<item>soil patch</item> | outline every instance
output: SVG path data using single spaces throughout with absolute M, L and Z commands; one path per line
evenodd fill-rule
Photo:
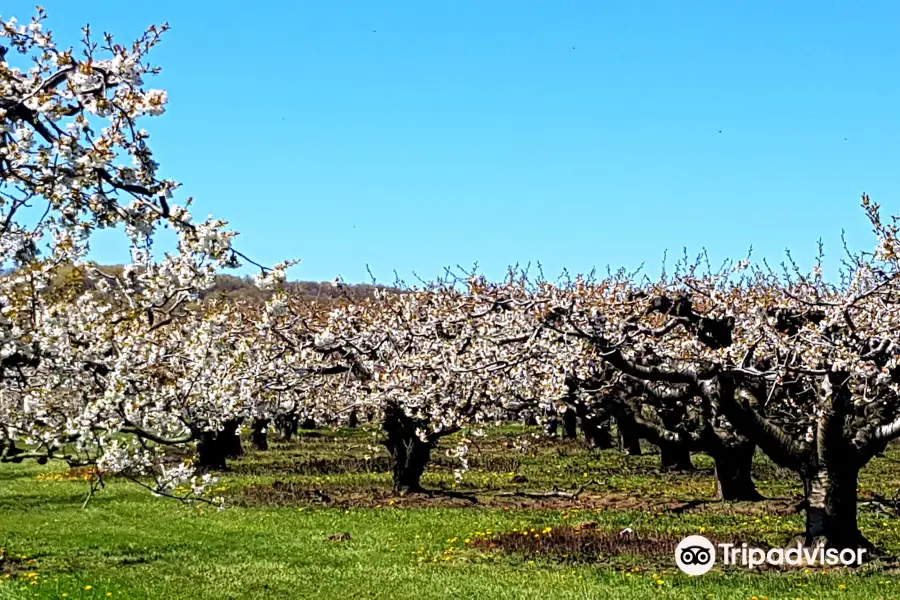
M 726 503 L 703 499 L 682 500 L 659 498 L 643 498 L 624 492 L 567 494 L 563 492 L 480 490 L 436 490 L 399 496 L 385 488 L 337 487 L 312 488 L 307 484 L 288 480 L 248 486 L 231 490 L 228 500 L 236 505 L 249 507 L 268 506 L 299 506 L 310 505 L 345 508 L 420 508 L 424 507 L 445 508 L 464 508 L 474 506 L 489 508 L 563 510 L 572 509 L 587 510 L 606 509 L 624 511 L 669 512 L 681 513 L 697 511 L 754 515 L 786 515 L 796 513 L 796 500 L 784 499 L 742 503 Z

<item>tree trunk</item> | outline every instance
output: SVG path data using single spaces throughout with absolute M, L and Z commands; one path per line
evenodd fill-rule
M 282 437 L 285 441 L 289 441 L 297 434 L 299 426 L 298 425 L 298 421 L 296 417 L 293 417 L 283 423 L 280 428 L 281 430 Z
M 215 432 L 205 431 L 200 434 L 196 449 L 197 450 L 196 461 L 197 467 L 201 470 L 227 470 L 226 458 L 223 446 L 219 442 L 218 437 Z
M 251 440 L 253 447 L 257 450 L 265 451 L 269 449 L 267 433 L 270 421 L 269 419 L 255 419 L 253 424 Z
M 618 416 L 615 418 L 617 427 L 619 439 L 619 444 L 621 451 L 628 455 L 637 456 L 642 454 L 640 439 L 637 429 L 626 417 Z
M 590 413 L 587 406 L 580 402 L 577 406 L 577 414 L 581 423 L 581 428 L 587 443 L 592 449 L 608 449 L 613 447 L 613 442 L 608 422 L 603 420 L 608 416 L 604 413 Z
M 594 447 L 598 449 L 613 449 L 615 446 L 610 422 L 606 421 L 597 425 L 593 439 Z
M 358 413 L 356 409 L 352 409 L 349 414 L 348 419 L 348 427 L 352 429 L 358 427 L 359 423 Z
M 555 417 L 551 417 L 546 420 L 544 428 L 547 435 L 551 437 L 556 437 L 559 429 L 560 420 Z
M 15 456 L 24 452 L 15 445 L 15 441 L 10 440 L 6 442 L 0 441 L 0 456 L 6 456 L 7 458 L 11 458 Z
M 526 411 L 521 417 L 523 425 L 527 427 L 538 426 L 538 421 L 534 413 L 530 411 Z
M 665 470 L 688 472 L 694 470 L 689 449 L 686 445 L 674 443 L 665 443 L 660 445 L 660 451 L 661 467 Z
M 608 422 L 603 422 L 600 418 L 592 416 L 583 416 L 581 421 L 582 431 L 588 444 L 591 448 L 599 450 L 604 449 L 609 449 L 614 447 L 613 440 Z
M 805 545 L 812 546 L 820 544 L 839 549 L 874 548 L 870 542 L 863 536 L 858 527 L 857 515 L 858 481 L 859 470 L 853 467 L 839 468 L 823 468 L 803 479 L 806 496 L 806 514 Z
M 408 493 L 421 491 L 421 478 L 430 459 L 430 453 L 434 445 L 432 442 L 424 442 L 417 436 L 417 429 L 424 429 L 424 424 L 416 421 L 405 414 L 399 406 L 389 405 L 385 410 L 383 425 L 386 436 L 384 443 L 392 459 L 393 488 L 394 492 L 403 495 Z
M 309 430 L 313 430 L 317 428 L 317 424 L 316 424 L 315 420 L 307 416 L 299 425 L 299 429 Z
M 238 458 L 244 455 L 244 451 L 241 442 L 239 433 L 240 427 L 243 421 L 243 417 L 239 419 L 231 419 L 225 422 L 222 430 L 217 435 L 217 442 L 221 444 L 226 458 Z
M 225 422 L 222 429 L 218 432 L 204 431 L 199 434 L 197 445 L 197 452 L 196 461 L 199 468 L 205 470 L 223 470 L 227 469 L 226 459 L 243 456 L 243 451 L 239 434 L 239 429 L 243 419 L 232 419 Z
M 295 412 L 292 412 L 276 416 L 275 420 L 275 424 L 283 441 L 290 441 L 297 433 L 299 424 L 299 420 Z
M 758 491 L 752 478 L 752 461 L 755 449 L 754 444 L 742 443 L 744 444 L 725 445 L 709 453 L 714 460 L 718 499 L 725 501 L 762 501 L 763 497 Z
M 563 439 L 575 439 L 577 436 L 577 415 L 574 409 L 567 407 L 564 411 L 562 416 L 563 434 Z

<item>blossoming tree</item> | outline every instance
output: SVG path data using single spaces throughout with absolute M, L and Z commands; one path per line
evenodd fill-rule
M 860 469 L 900 434 L 900 415 L 897 334 L 900 329 L 897 310 L 900 245 L 895 218 L 885 224 L 877 205 L 865 196 L 862 202 L 878 240 L 875 252 L 849 253 L 839 284 L 824 280 L 820 261 L 809 275 L 790 265 L 780 274 L 742 261 L 730 268 L 701 275 L 691 267 L 670 280 L 621 295 L 585 311 L 572 310 L 573 303 L 558 303 L 564 330 L 593 344 L 598 357 L 627 377 L 672 395 L 695 395 L 735 433 L 745 437 L 777 463 L 798 473 L 806 489 L 806 544 L 822 543 L 841 548 L 870 546 L 857 527 L 857 482 Z M 656 359 L 648 364 L 641 359 L 650 352 Z
M 182 482 L 191 481 L 197 493 L 204 487 L 189 465 L 161 448 L 196 440 L 198 430 L 218 422 L 240 391 L 240 376 L 232 376 L 241 353 L 216 336 L 221 315 L 192 312 L 189 307 L 212 282 L 216 268 L 239 266 L 241 255 L 230 245 L 234 235 L 216 218 L 194 224 L 186 206 L 175 205 L 176 181 L 160 178 L 142 119 L 163 114 L 168 98 L 163 90 L 145 88 L 145 79 L 159 71 L 146 58 L 168 26 L 152 26 L 131 45 L 118 44 L 110 33 L 98 37 L 85 25 L 79 49 L 59 47 L 45 27 L 46 15 L 41 8 L 29 24 L 0 18 L 0 100 L 0 260 L 8 271 L 0 280 L 0 461 L 64 458 L 75 464 L 95 464 L 101 472 L 156 477 L 155 492 L 168 493 Z M 123 229 L 134 260 L 120 275 L 97 269 L 85 260 L 93 232 L 113 228 Z M 164 225 L 177 234 L 177 247 L 160 261 L 151 252 L 155 233 Z M 183 419 L 186 406 L 197 419 Z
M 377 293 L 374 297 L 346 303 L 323 314 L 311 315 L 303 305 L 278 295 L 269 303 L 264 328 L 269 338 L 267 364 L 280 365 L 269 389 L 297 389 L 305 400 L 304 413 L 323 421 L 361 407 L 383 422 L 384 443 L 393 460 L 394 489 L 399 492 L 417 491 L 430 455 L 440 439 L 471 426 L 474 434 L 482 424 L 500 421 L 525 398 L 560 397 L 562 378 L 542 347 L 535 344 L 525 306 L 532 302 L 525 287 L 519 284 L 491 284 L 478 276 L 461 280 L 449 279 L 395 294 Z M 465 443 L 454 451 L 465 468 Z

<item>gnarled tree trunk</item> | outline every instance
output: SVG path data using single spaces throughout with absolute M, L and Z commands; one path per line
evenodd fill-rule
M 689 472 L 695 470 L 691 461 L 690 448 L 685 444 L 668 442 L 660 444 L 660 458 L 662 468 L 666 470 Z
M 577 436 L 577 415 L 575 410 L 569 407 L 564 410 L 562 417 L 563 433 L 562 435 L 563 439 L 575 439 Z
M 252 445 L 257 450 L 268 450 L 268 438 L 267 434 L 270 421 L 269 419 L 255 419 L 253 423 L 251 438 Z
M 858 480 L 860 469 L 885 445 L 885 440 L 870 442 L 863 450 L 854 444 L 847 427 L 847 419 L 852 403 L 852 395 L 847 383 L 850 377 L 846 372 L 830 371 L 821 387 L 820 398 L 821 413 L 818 417 L 813 443 L 804 445 L 794 442 L 787 433 L 764 417 L 758 410 L 760 392 L 750 387 L 737 387 L 731 379 L 720 379 L 722 393 L 712 384 L 705 385 L 704 393 L 714 400 L 720 400 L 727 417 L 744 435 L 753 440 L 774 462 L 799 474 L 804 484 L 806 521 L 803 543 L 808 546 L 820 545 L 841 550 L 865 548 L 874 552 L 874 547 L 861 533 L 858 526 Z
M 806 512 L 805 545 L 810 546 L 821 544 L 838 549 L 857 548 L 874 549 L 873 545 L 865 538 L 858 528 L 857 499 L 859 470 L 851 465 L 832 468 L 820 468 L 804 478 L 805 504 Z
M 243 456 L 243 450 L 239 434 L 239 429 L 243 419 L 232 419 L 225 422 L 222 429 L 218 432 L 204 431 L 199 433 L 197 440 L 197 452 L 196 461 L 199 468 L 205 470 L 223 470 L 227 469 L 226 459 Z
M 4 441 L 0 440 L 0 457 L 7 459 L 12 462 L 13 457 L 24 452 L 16 446 L 14 441 Z
M 626 415 L 616 415 L 615 420 L 617 426 L 620 450 L 627 455 L 638 456 L 642 454 L 639 431 L 634 422 Z
M 291 411 L 291 412 L 276 416 L 275 421 L 276 428 L 279 430 L 282 441 L 289 441 L 297 434 L 299 426 L 299 419 L 295 412 Z
M 730 444 L 723 443 L 709 450 L 710 457 L 714 460 L 718 499 L 725 501 L 753 501 L 762 500 L 763 496 L 758 491 L 752 478 L 752 462 L 756 446 L 751 443 L 745 442 Z
M 197 447 L 196 463 L 198 468 L 202 470 L 225 470 L 227 467 L 224 449 L 217 439 L 217 433 L 209 431 L 204 431 L 199 436 L 197 443 Z
M 601 417 L 593 415 L 589 416 L 586 414 L 581 417 L 582 431 L 589 446 L 593 449 L 609 449 L 614 447 L 613 440 L 608 421 L 604 421 Z
M 241 442 L 239 433 L 243 418 L 238 419 L 231 419 L 225 422 L 222 430 L 217 435 L 218 442 L 222 444 L 224 455 L 228 458 L 238 458 L 244 455 L 244 451 Z
M 392 459 L 393 489 L 395 493 L 402 494 L 421 491 L 421 478 L 427 466 L 434 443 L 429 441 L 422 441 L 417 434 L 417 429 L 424 429 L 424 425 L 408 416 L 399 406 L 392 404 L 386 407 L 383 422 L 383 428 L 386 435 L 384 443 Z

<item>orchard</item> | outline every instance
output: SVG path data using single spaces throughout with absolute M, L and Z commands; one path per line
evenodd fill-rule
M 158 24 L 129 44 L 85 26 L 76 48 L 57 45 L 41 8 L 30 21 L 0 20 L 0 352 L 0 522 L 0 576 L 8 587 L 56 576 L 35 587 L 48 597 L 64 588 L 92 591 L 73 567 L 47 551 L 47 575 L 26 575 L 32 569 L 12 554 L 18 545 L 43 558 L 26 513 L 39 509 L 29 485 L 71 485 L 74 490 L 53 500 L 77 521 L 81 513 L 127 526 L 126 519 L 159 519 L 158 527 L 172 527 L 171 540 L 202 538 L 202 518 L 253 545 L 252 525 L 259 514 L 275 544 L 295 526 L 300 537 L 319 536 L 296 551 L 315 562 L 315 543 L 327 557 L 381 526 L 377 512 L 390 509 L 402 521 L 391 530 L 414 555 L 399 557 L 408 578 L 449 578 L 428 595 L 457 586 L 452 574 L 428 575 L 447 561 L 482 571 L 490 563 L 514 595 L 543 585 L 531 564 L 574 565 L 579 578 L 601 569 L 597 588 L 641 595 L 628 578 L 653 573 L 651 587 L 691 595 L 692 581 L 674 572 L 672 531 L 685 535 L 709 530 L 771 545 L 867 550 L 868 562 L 841 575 L 871 598 L 893 574 L 898 503 L 889 496 L 900 491 L 892 443 L 900 434 L 900 242 L 897 221 L 866 195 L 861 208 L 872 229 L 871 249 L 845 252 L 838 279 L 827 278 L 824 256 L 807 272 L 789 260 L 778 268 L 748 257 L 713 267 L 706 255 L 682 259 L 656 279 L 623 270 L 552 278 L 515 266 L 499 281 L 456 268 L 419 285 L 373 286 L 369 293 L 337 280 L 328 299 L 300 295 L 285 276 L 296 260 L 263 266 L 241 252 L 240 239 L 220 214 L 201 221 L 191 216 L 192 199 L 155 159 L 148 127 L 167 110 L 168 92 L 154 87 L 153 51 L 169 29 Z M 730 586 L 803 594 L 845 584 L 792 572 L 719 574 L 709 593 L 729 593 Z M 428 512 L 437 510 L 471 539 L 436 560 L 414 546 L 445 545 L 429 535 Z M 113 230 L 132 255 L 132 263 L 113 268 L 89 260 L 92 241 L 100 230 Z M 224 270 L 245 267 L 258 271 L 248 298 L 213 293 Z M 659 567 L 617 561 L 634 535 L 665 548 Z M 118 597 L 140 596 L 130 576 L 118 580 L 101 559 L 94 573 Z M 225 583 L 196 592 L 198 597 L 277 597 Z M 613 535 L 588 556 L 582 541 L 598 524 Z M 545 545 L 503 546 L 520 527 Z M 741 531 L 742 516 L 770 514 L 774 519 Z M 177 241 L 162 253 L 156 244 L 164 227 Z M 590 589 L 558 582 L 561 598 Z M 129 517 L 111 507 L 119 496 L 131 503 Z M 565 548 L 552 531 L 570 526 Z M 164 597 L 191 597 L 190 590 L 167 590 Z M 338 524 L 353 531 L 322 537 Z M 636 502 L 625 510 L 615 504 L 630 496 Z M 77 483 L 52 482 L 82 472 Z

